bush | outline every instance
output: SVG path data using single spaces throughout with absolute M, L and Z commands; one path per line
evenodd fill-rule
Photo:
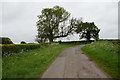
M 0 37 L 0 44 L 13 44 L 13 43 L 10 38 L 6 37 Z
M 21 44 L 26 44 L 26 42 L 25 41 L 21 41 Z
M 42 44 L 44 43 L 40 44 L 6 44 L 0 46 L 1 47 L 2 46 L 2 56 L 8 56 L 14 53 L 18 53 L 24 51 L 26 51 L 38 48 L 45 46 L 49 46 L 48 45 L 47 43 Z

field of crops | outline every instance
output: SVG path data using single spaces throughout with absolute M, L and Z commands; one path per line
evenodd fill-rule
M 97 41 L 99 42 L 94 42 L 90 44 L 89 44 L 82 48 L 83 52 L 87 54 L 86 55 L 90 58 L 103 69 L 114 78 L 118 78 L 120 77 L 119 73 L 119 69 L 118 67 L 119 63 L 118 65 L 119 57 L 118 59 L 119 55 L 118 52 L 119 54 L 119 46 L 120 48 L 119 43 L 118 41 Z

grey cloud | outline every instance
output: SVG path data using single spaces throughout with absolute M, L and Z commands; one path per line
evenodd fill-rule
M 15 43 L 19 43 L 22 40 L 24 40 L 28 42 L 34 42 L 35 37 L 37 33 L 37 29 L 36 22 L 38 20 L 36 16 L 40 14 L 40 12 L 43 8 L 52 7 L 56 5 L 62 6 L 63 7 L 68 11 L 70 12 L 73 17 L 80 18 L 82 17 L 83 19 L 83 21 L 93 22 L 101 29 L 100 34 L 100 38 L 118 38 L 118 26 L 117 19 L 118 21 L 117 10 L 117 3 L 111 2 L 97 3 L 81 2 L 83 3 L 73 2 L 65 2 L 61 3 L 57 2 L 58 3 L 52 2 L 44 2 L 34 3 L 30 2 L 22 3 L 14 3 L 10 2 L 12 3 L 3 3 L 3 13 L 2 17 L 3 21 L 3 27 L 2 36 L 7 36 L 11 38 Z M 78 35 L 74 35 L 69 37 L 71 41 L 72 40 L 79 40 L 79 36 Z M 65 40 L 69 40 L 69 39 L 65 38 L 62 39 Z

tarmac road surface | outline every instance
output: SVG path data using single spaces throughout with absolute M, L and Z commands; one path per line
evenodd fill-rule
M 76 46 L 67 48 L 63 51 L 62 52 L 51 65 L 44 73 L 41 78 L 110 78 L 110 76 L 108 75 L 102 70 L 93 62 L 79 49 L 85 45 L 78 45 L 80 46 Z

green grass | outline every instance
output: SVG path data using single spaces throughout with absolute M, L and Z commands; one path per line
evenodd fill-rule
M 95 42 L 87 45 L 84 47 L 82 47 L 83 52 L 97 64 L 99 65 L 97 66 L 99 66 L 112 77 L 115 78 L 119 78 L 120 77 L 118 69 L 118 48 L 119 44 L 118 46 L 117 42 L 113 44 L 113 43 L 109 41 L 110 42 L 106 41 L 98 41 L 100 42 Z
M 44 47 L 37 49 L 26 52 L 23 52 L 18 54 L 18 53 L 11 56 L 5 57 L 3 57 L 3 73 L 2 77 L 5 78 L 40 78 L 40 77 L 43 73 L 50 65 L 54 60 L 59 53 L 66 48 L 72 46 L 76 45 L 74 44 L 53 44 L 55 45 L 51 45 L 48 47 Z
M 2 79 L 2 59 L 0 54 L 0 79 Z

